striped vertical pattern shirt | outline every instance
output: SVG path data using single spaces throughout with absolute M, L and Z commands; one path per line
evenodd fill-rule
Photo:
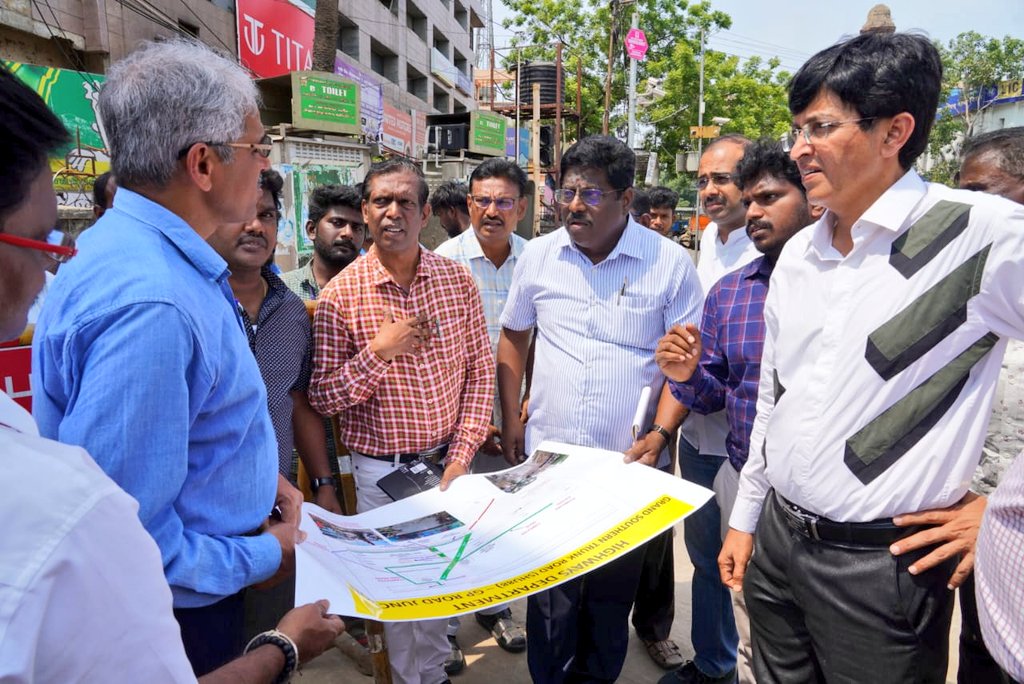
M 809 511 L 836 521 L 861 522 L 951 505 L 964 496 L 979 460 L 1006 339 L 1024 335 L 1024 207 L 998 197 L 927 184 L 911 170 L 879 197 L 852 226 L 853 248 L 845 256 L 832 246 L 834 216 L 829 213 L 787 242 L 773 273 L 765 307 L 766 334 L 757 407 L 748 460 L 742 471 L 738 498 L 729 524 L 739 530 L 753 532 L 768 488 Z
M 500 316 L 505 304 L 511 285 L 515 265 L 528 241 L 513 233 L 510 237 L 511 252 L 501 267 L 496 267 L 484 254 L 474 229 L 471 227 L 459 235 L 446 241 L 437 247 L 435 253 L 453 260 L 468 267 L 480 291 L 488 332 L 492 346 L 492 351 L 496 352 L 501 327 Z
M 575 246 L 564 228 L 530 241 L 519 259 L 501 322 L 504 328 L 519 331 L 537 328 L 529 420 L 526 425 L 526 448 L 530 454 L 542 440 L 551 439 L 584 446 L 623 451 L 632 444 L 631 424 L 643 387 L 653 387 L 646 423 L 650 424 L 664 380 L 653 356 L 658 340 L 676 323 L 698 322 L 702 294 L 691 259 L 682 247 L 630 220 L 618 242 L 607 258 L 595 265 Z
M 374 455 L 420 452 L 450 442 L 448 458 L 468 467 L 476 450 L 486 437 L 494 391 L 495 368 L 479 294 L 471 275 L 464 267 L 421 248 L 416 277 L 406 293 L 381 264 L 373 247 L 368 253 L 345 269 L 321 291 L 314 321 L 313 373 L 309 391 L 312 407 L 324 415 L 338 415 L 342 440 L 351 451 Z M 436 331 L 428 348 L 419 354 L 404 354 L 387 363 L 368 348 L 388 310 L 396 320 L 424 314 L 435 322 Z
M 688 381 L 681 383 L 670 382 L 673 394 L 683 404 L 697 413 L 704 414 L 725 410 L 729 428 L 726 445 L 730 462 L 736 471 L 740 471 L 747 458 L 750 435 L 756 412 L 757 393 L 760 375 L 760 362 L 764 341 L 764 326 L 763 309 L 774 264 L 762 257 L 721 278 L 711 289 L 706 298 L 701 326 L 702 356 L 695 373 Z
M 1019 455 L 988 502 L 978 539 L 975 566 L 976 591 L 979 619 L 985 643 L 993 657 L 1015 681 L 1024 681 L 1024 562 L 1024 457 Z

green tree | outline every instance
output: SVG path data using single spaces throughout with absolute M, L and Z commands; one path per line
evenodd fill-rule
M 959 165 L 959 152 L 962 141 L 973 134 L 980 116 L 991 104 L 993 91 L 1000 81 L 1019 78 L 1024 74 L 1024 40 L 1007 36 L 1000 40 L 970 31 L 959 34 L 944 46 L 938 43 L 943 65 L 943 85 L 940 103 L 946 103 L 956 94 L 962 106 L 957 107 L 941 106 L 930 136 L 928 149 L 931 163 L 928 176 L 933 181 L 951 184 Z

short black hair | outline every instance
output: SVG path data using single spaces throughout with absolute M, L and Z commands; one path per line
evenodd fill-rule
M 346 207 L 361 213 L 361 187 L 357 186 L 331 184 L 317 187 L 310 193 L 308 208 L 308 218 L 315 227 L 330 209 L 337 207 Z
M 648 192 L 650 200 L 650 206 L 653 208 L 667 208 L 674 211 L 678 203 L 679 198 L 679 194 L 669 188 L 662 186 L 656 186 L 651 188 Z
M 439 185 L 430 196 L 429 201 L 431 211 L 435 214 L 444 209 L 455 209 L 468 216 L 469 212 L 467 203 L 468 187 L 462 182 L 451 180 Z
M 914 117 L 914 129 L 899 153 L 899 164 L 907 170 L 926 148 L 929 133 L 935 118 L 941 89 L 942 67 L 938 50 L 932 42 L 924 36 L 906 33 L 886 33 L 868 32 L 832 46 L 812 56 L 793 77 L 789 89 L 789 108 L 794 117 L 804 111 L 819 93 L 827 91 L 835 94 L 839 100 L 856 111 L 859 117 L 873 120 L 860 122 L 861 129 L 867 130 L 877 122 L 873 119 L 891 117 L 905 111 Z
M 107 187 L 113 175 L 110 170 L 96 177 L 93 186 L 93 204 L 98 207 L 106 208 L 108 201 Z
M 630 212 L 633 217 L 638 220 L 642 216 L 649 213 L 652 207 L 649 192 L 638 188 L 634 188 L 633 198 L 630 207 Z
M 475 182 L 490 178 L 503 178 L 515 184 L 518 188 L 521 197 L 527 194 L 528 179 L 524 170 L 512 161 L 501 158 L 492 158 L 485 161 L 474 169 L 470 177 L 469 183 L 470 189 Z
M 775 140 L 764 138 L 749 145 L 746 149 L 744 155 L 738 163 L 733 174 L 734 183 L 741 190 L 748 186 L 752 185 L 762 178 L 767 177 L 784 180 L 797 187 L 806 198 L 806 190 L 802 184 L 800 172 L 795 162 L 783 148 L 782 143 Z
M 418 204 L 421 208 L 427 204 L 429 193 L 429 188 L 421 167 L 412 161 L 403 157 L 395 157 L 386 160 L 374 163 L 362 181 L 362 201 L 368 201 L 370 195 L 372 180 L 379 176 L 391 175 L 395 173 L 406 172 L 414 174 L 419 180 Z
M 562 181 L 570 170 L 580 168 L 598 169 L 604 171 L 612 188 L 622 191 L 633 186 L 636 166 L 635 154 L 625 143 L 611 136 L 591 135 L 572 145 L 562 156 L 560 167 L 560 177 Z
M 967 139 L 964 144 L 962 151 L 962 157 L 964 161 L 971 157 L 986 153 L 991 153 L 995 155 L 998 161 L 998 168 L 1003 172 L 1019 180 L 1024 181 L 1024 127 L 1012 127 L 980 134 Z
M 66 143 L 70 138 L 62 123 L 39 96 L 0 63 L 0 139 L 4 140 L 0 148 L 0 186 L 6 190 L 0 194 L 0 224 L 25 201 L 32 182 L 47 164 L 48 153 Z
M 284 182 L 282 176 L 276 171 L 272 169 L 265 169 L 260 171 L 259 185 L 262 190 L 270 192 L 275 206 L 278 211 L 282 209 L 281 196 Z

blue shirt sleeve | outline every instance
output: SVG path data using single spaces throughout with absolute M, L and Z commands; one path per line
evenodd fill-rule
M 36 355 L 37 377 L 43 393 L 41 429 L 59 441 L 84 446 L 108 475 L 139 502 L 139 518 L 160 549 L 168 584 L 220 598 L 273 575 L 281 560 L 280 546 L 271 535 L 245 536 L 242 527 L 252 523 L 252 513 L 231 509 L 230 492 L 239 483 L 207 481 L 202 501 L 183 496 L 190 467 L 190 450 L 203 448 L 190 442 L 191 428 L 215 379 L 184 315 L 167 303 L 130 304 L 103 314 L 69 330 L 64 336 L 43 339 Z M 235 535 L 207 535 L 202 531 L 215 516 L 218 529 L 238 529 Z

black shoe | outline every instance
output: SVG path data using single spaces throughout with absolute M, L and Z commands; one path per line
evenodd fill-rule
M 454 675 L 460 673 L 465 667 L 466 663 L 464 655 L 459 644 L 455 636 L 449 635 L 448 639 L 450 646 L 450 655 L 445 661 L 443 666 L 444 670 L 447 675 Z
M 509 652 L 516 653 L 524 651 L 527 647 L 525 626 L 515 621 L 512 617 L 510 609 L 506 609 L 501 612 L 493 615 L 475 614 L 475 618 L 479 625 L 488 630 L 501 648 Z
M 668 673 L 658 680 L 658 684 L 734 684 L 736 677 L 736 673 L 735 669 L 719 677 L 712 677 L 707 675 L 700 671 L 692 661 L 687 661 L 683 666 L 678 669 Z

